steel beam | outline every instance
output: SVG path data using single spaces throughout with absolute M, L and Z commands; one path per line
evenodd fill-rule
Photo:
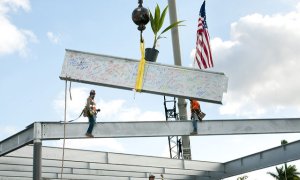
M 9 137 L 5 139 L 0 142 L 0 157 L 25 145 L 33 142 L 33 137 L 34 131 L 33 124 L 16 134 Z
M 300 118 L 277 118 L 275 119 L 248 119 L 226 120 L 209 120 L 201 122 L 198 122 L 198 135 L 235 135 L 258 134 L 266 134 L 289 133 L 300 133 Z
M 126 174 L 130 179 L 141 178 L 143 172 L 146 173 L 151 172 L 158 176 L 163 173 L 169 179 L 177 179 L 174 177 L 182 177 L 178 179 L 211 179 L 209 180 L 221 179 L 240 174 L 264 168 L 283 163 L 300 159 L 300 140 L 285 145 L 273 148 L 257 153 L 234 160 L 224 163 L 205 162 L 164 158 L 114 153 L 91 151 L 71 149 L 66 149 L 65 166 L 66 169 L 64 177 L 76 177 L 72 174 L 75 172 L 79 174 L 78 178 L 81 177 L 81 173 L 94 178 L 116 177 L 120 178 Z M 26 167 L 31 166 L 32 150 L 34 146 L 27 146 L 10 153 L 5 156 L 0 158 L 0 176 L 3 171 L 3 176 L 14 176 L 13 173 L 7 174 L 10 163 L 16 171 L 22 170 L 21 166 Z M 43 147 L 43 168 L 48 170 L 41 176 L 46 177 L 53 176 L 52 174 L 57 173 L 57 167 L 60 167 L 61 155 L 62 148 L 47 147 Z M 31 168 L 24 168 L 20 173 L 25 176 L 31 176 L 26 172 Z M 1 164 L 6 164 L 9 166 L 1 166 Z
M 154 170 L 159 167 L 156 171 L 160 173 L 163 172 L 168 172 L 172 174 L 172 169 L 179 169 L 178 173 L 183 173 L 183 175 L 194 176 L 208 177 L 212 179 L 227 177 L 267 167 L 289 161 L 295 160 L 300 158 L 299 147 L 300 149 L 300 141 L 286 145 L 278 147 L 226 163 L 225 167 L 219 163 L 203 162 L 152 157 L 139 156 L 110 153 L 104 153 L 92 152 L 88 155 L 84 151 L 82 155 L 77 151 L 73 150 L 69 150 L 65 157 L 67 168 L 71 168 L 74 163 L 80 165 L 80 168 L 94 166 L 93 163 L 97 166 L 100 164 L 109 164 L 120 170 L 129 166 L 134 167 L 148 167 Z M 202 122 L 198 122 L 199 135 L 224 135 L 247 134 L 291 133 L 300 133 L 300 118 L 289 118 L 287 119 L 262 119 L 224 120 L 207 120 Z M 182 135 L 188 135 L 192 129 L 192 123 L 189 121 L 176 121 L 172 122 L 160 121 L 153 121 L 149 122 L 113 122 L 97 123 L 93 133 L 97 138 L 128 137 L 148 137 L 159 136 Z M 63 138 L 63 123 L 57 122 L 37 122 L 26 128 L 27 129 L 1 142 L 2 153 L 9 152 L 13 156 L 16 152 L 10 152 L 25 144 L 33 140 L 44 140 L 59 139 Z M 89 123 L 68 123 L 66 126 L 66 138 L 83 138 Z M 48 148 L 46 152 L 35 151 L 35 157 L 34 164 L 41 166 L 40 157 L 52 159 L 58 166 L 61 153 L 57 153 L 60 150 Z M 34 177 L 36 173 L 41 177 L 41 169 L 38 167 L 32 175 Z M 22 152 L 27 156 L 32 158 L 32 153 Z M 86 162 L 80 162 L 79 157 L 84 157 Z M 59 154 L 56 161 L 54 156 Z M 0 160 L 5 160 L 5 157 L 1 157 Z M 19 139 L 18 143 L 16 143 L 16 139 Z M 21 147 L 17 152 L 23 149 Z M 186 176 L 187 179 L 191 178 Z M 30 141 L 24 141 L 26 139 Z
M 127 165 L 126 162 L 118 162 L 123 163 L 122 165 L 118 164 L 87 162 L 83 159 L 78 161 L 65 160 L 64 174 L 85 174 L 101 176 L 116 176 L 145 177 L 146 173 L 150 172 L 157 175 L 164 174 L 165 178 L 171 179 L 179 179 L 173 177 L 203 177 L 210 177 L 210 171 L 193 170 L 178 168 L 153 167 L 149 166 Z M 32 172 L 32 158 L 25 158 L 21 155 L 17 157 L 15 156 L 13 157 L 9 156 L 0 158 L 0 177 L 2 177 L 4 171 L 8 171 L 12 172 L 11 175 L 12 176 L 17 174 L 13 172 Z M 44 157 L 43 160 L 42 173 L 54 173 L 59 174 L 61 171 L 61 160 L 45 159 Z M 90 152 L 84 152 L 84 155 L 88 154 Z M 220 173 L 225 173 L 222 171 L 217 171 Z M 32 177 L 30 173 L 28 176 Z M 223 166 L 220 162 L 219 165 Z M 215 163 L 213 164 L 219 164 Z M 180 179 L 186 179 L 182 178 Z
M 298 160 L 300 159 L 300 141 L 296 141 L 291 143 L 273 148 L 257 153 L 247 156 L 234 160 L 224 163 L 225 167 L 225 174 L 222 174 L 224 175 L 219 178 L 224 178 L 241 174 L 256 170 L 261 169 L 291 161 Z
M 163 173 L 166 179 L 196 179 L 196 177 L 201 177 L 201 179 L 208 179 L 210 172 L 215 172 L 224 173 L 224 167 L 221 163 L 197 161 L 172 159 L 167 158 L 147 156 L 124 154 L 104 152 L 73 149 L 65 149 L 65 165 L 64 178 L 70 177 L 75 175 L 85 175 L 93 177 L 102 177 L 112 176 L 117 177 L 126 176 L 132 178 L 145 178 L 148 173 L 150 172 L 158 176 Z M 33 154 L 31 153 L 34 148 L 33 146 L 26 146 L 5 156 L 0 158 L 0 174 L 5 171 L 17 171 L 21 173 L 27 173 L 26 177 L 31 175 L 27 174 L 31 170 Z M 57 174 L 61 165 L 61 155 L 62 149 L 53 147 L 43 147 L 42 155 L 43 159 L 42 170 L 43 168 L 43 174 L 46 173 Z M 16 175 L 11 172 L 11 176 Z M 43 175 L 43 178 L 48 177 Z
M 223 73 L 207 71 L 177 66 L 164 65 L 157 63 L 147 62 L 145 66 L 144 80 L 142 92 L 186 98 L 194 98 L 202 101 L 221 104 L 223 93 L 227 91 L 227 85 L 228 79 Z M 135 60 L 110 56 L 70 50 L 66 50 L 65 58 L 60 78 L 64 80 L 67 79 L 71 81 L 104 86 L 129 90 L 135 89 L 136 78 L 139 61 Z
M 282 119 L 256 119 L 248 120 L 250 119 L 232 120 L 207 120 L 202 122 L 198 122 L 198 135 L 227 135 L 250 134 L 260 134 L 283 133 L 300 133 L 300 118 L 284 118 Z M 192 130 L 192 121 L 149 121 L 147 122 L 98 122 L 95 126 L 93 133 L 94 136 L 98 138 L 114 138 L 137 137 L 152 137 L 175 136 L 180 136 L 189 135 Z M 42 139 L 46 140 L 57 139 L 61 139 L 64 137 L 63 132 L 63 123 L 53 122 L 42 122 Z M 68 139 L 85 138 L 85 133 L 89 123 L 66 123 L 66 138 Z
M 207 120 L 202 122 L 198 122 L 198 135 L 227 135 L 250 134 L 261 134 L 284 133 L 300 133 L 300 118 L 282 118 L 280 119 L 251 119 L 229 120 Z M 98 122 L 95 126 L 93 134 L 99 138 L 128 137 L 151 137 L 174 136 L 180 136 L 189 135 L 192 130 L 192 121 L 174 121 L 170 122 L 162 121 L 150 121 L 148 122 Z M 41 133 L 34 133 L 33 124 L 29 126 L 24 130 L 0 142 L 0 156 L 4 155 L 29 143 L 32 143 L 34 139 L 39 138 L 43 140 L 63 139 L 63 123 L 57 122 L 41 122 Z M 88 126 L 88 123 L 68 123 L 66 126 L 66 138 L 85 138 L 85 132 Z

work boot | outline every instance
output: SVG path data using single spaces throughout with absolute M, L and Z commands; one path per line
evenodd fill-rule
M 93 138 L 94 136 L 92 134 L 88 133 L 84 134 L 88 137 Z
M 194 135 L 198 134 L 197 131 L 194 131 L 190 133 L 190 135 Z

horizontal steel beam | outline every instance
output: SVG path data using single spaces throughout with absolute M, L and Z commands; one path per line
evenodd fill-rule
M 65 167 L 71 167 L 71 165 L 75 168 L 87 168 L 89 167 L 93 169 L 96 168 L 105 169 L 108 167 L 103 164 L 111 165 L 112 170 L 125 171 L 143 172 L 145 171 L 144 167 L 150 168 L 151 172 L 163 173 L 167 171 L 171 173 L 173 171 L 170 169 L 189 170 L 193 170 L 198 171 L 199 175 L 201 175 L 202 171 L 219 171 L 223 172 L 224 168 L 221 163 L 202 161 L 183 160 L 149 156 L 136 155 L 106 152 L 71 149 L 66 148 L 65 153 L 64 160 L 69 162 L 71 164 L 65 163 Z M 62 148 L 53 147 L 43 147 L 42 152 L 42 159 L 56 160 L 54 161 L 49 161 L 46 165 L 43 160 L 43 165 L 54 166 L 61 166 L 61 164 L 57 161 L 61 161 Z M 7 155 L 7 156 L 11 157 L 15 157 L 32 158 L 32 152 L 33 146 L 26 146 L 22 148 Z M 9 161 L 4 158 L 1 163 L 8 162 Z M 180 175 L 180 171 L 176 173 Z M 186 171 L 182 171 L 184 175 Z
M 213 180 L 232 176 L 294 160 L 300 159 L 300 141 L 271 149 L 222 164 L 223 163 L 182 160 L 154 157 L 112 153 L 67 149 L 65 155 L 65 160 L 66 176 L 69 178 L 74 177 L 74 170 L 78 173 L 85 173 L 89 172 L 89 177 L 96 179 L 101 176 L 102 179 L 117 177 L 121 179 L 125 178 L 136 179 L 142 178 L 143 173 L 152 172 L 157 175 L 164 174 L 170 179 L 180 176 L 183 179 L 208 179 Z M 59 139 L 63 138 L 63 128 L 64 124 L 60 122 L 37 122 L 29 126 L 24 130 L 0 142 L 1 151 L 2 155 L 9 153 L 8 155 L 0 157 L 0 164 L 13 164 L 18 165 L 19 157 L 24 164 L 24 172 L 19 172 L 26 177 L 33 175 L 27 172 L 31 167 L 26 166 L 32 166 L 32 155 L 32 146 L 26 146 L 15 151 L 12 151 L 27 144 L 36 139 L 43 140 Z M 300 133 L 300 118 L 288 118 L 286 119 L 251 119 L 229 120 L 207 120 L 202 122 L 198 122 L 198 127 L 199 135 L 224 135 L 247 134 L 289 133 Z M 97 138 L 126 137 L 146 137 L 159 136 L 182 135 L 189 135 L 192 129 L 192 125 L 191 121 L 172 121 L 168 122 L 164 121 L 153 121 L 149 122 L 113 122 L 97 123 L 93 133 Z M 43 147 L 43 165 L 47 170 L 43 173 L 43 177 L 54 178 L 58 177 L 57 172 L 57 167 L 61 166 L 61 158 L 62 150 L 58 148 Z M 66 138 L 85 138 L 85 132 L 89 123 L 66 123 Z M 0 171 L 4 177 L 14 177 L 13 173 L 8 172 L 7 168 L 12 166 L 0 166 Z M 96 174 L 99 172 L 94 169 L 102 170 L 102 174 Z M 56 167 L 53 171 L 51 167 Z M 116 172 L 125 172 L 119 174 Z M 79 179 L 83 177 L 77 176 Z
M 103 152 L 72 149 L 65 149 L 64 174 L 63 178 L 72 177 L 75 175 L 79 175 L 77 178 L 85 175 L 93 177 L 99 176 L 107 177 L 109 176 L 120 177 L 124 176 L 132 178 L 146 178 L 150 172 L 159 177 L 162 173 L 166 179 L 191 179 L 195 180 L 198 176 L 202 179 L 209 179 L 210 173 L 215 172 L 224 173 L 224 166 L 220 163 L 173 159 L 158 157 L 124 154 Z M 27 146 L 10 153 L 5 156 L 0 158 L 0 177 L 2 176 L 2 172 L 9 171 L 17 171 L 21 173 L 26 173 L 32 169 L 32 154 L 33 146 Z M 60 171 L 62 149 L 53 147 L 43 147 L 42 164 L 43 173 L 54 173 L 58 174 Z M 11 176 L 16 175 L 11 172 Z M 9 175 L 4 173 L 3 175 Z
M 280 146 L 263 151 L 247 156 L 234 160 L 224 163 L 225 167 L 225 172 L 221 178 L 224 178 L 241 174 L 256 170 L 261 169 L 291 161 L 298 160 L 300 159 L 300 141 L 294 141 L 296 142 L 289 143 L 285 145 Z
M 33 179 L 32 176 L 32 170 L 31 172 L 19 171 L 0 171 L 0 176 L 2 180 L 2 177 L 9 177 L 14 179 L 15 180 L 19 178 L 20 177 L 25 178 L 23 179 L 29 178 Z M 48 178 L 52 180 L 53 179 L 58 178 L 58 173 L 42 173 L 42 177 L 48 179 Z
M 206 71 L 178 66 L 165 65 L 151 62 L 147 62 L 145 65 L 144 81 L 143 82 L 142 92 L 186 98 L 194 98 L 201 101 L 221 104 L 223 93 L 227 91 L 228 78 L 223 73 Z M 60 78 L 64 80 L 66 79 L 72 81 L 116 88 L 130 90 L 135 88 L 136 79 L 139 61 L 131 59 L 110 56 L 90 53 L 72 50 L 66 50 L 65 57 Z
M 235 135 L 258 134 L 266 134 L 289 133 L 300 133 L 300 118 L 276 118 L 274 119 L 252 119 L 220 120 L 205 120 L 202 122 L 198 122 L 198 135 Z
M 198 135 L 226 135 L 249 134 L 260 134 L 283 133 L 300 133 L 300 118 L 283 118 L 281 119 L 251 119 L 229 120 L 207 120 L 202 122 L 198 122 Z M 191 121 L 150 121 L 148 122 L 98 122 L 95 126 L 93 133 L 95 137 L 99 138 L 132 137 L 151 137 L 174 136 L 180 136 L 189 135 L 193 128 Z M 64 138 L 63 129 L 64 124 L 59 122 L 41 122 L 39 123 L 35 123 L 28 127 L 24 130 L 0 142 L 0 154 L 1 156 L 18 148 L 30 143 L 35 139 L 47 140 L 60 139 Z M 66 123 L 66 139 L 85 138 L 85 133 L 89 123 Z
M 158 175 L 163 174 L 165 178 L 170 179 L 195 179 L 196 177 L 207 178 L 211 175 L 209 172 L 197 170 L 188 170 L 173 168 L 154 167 L 146 166 L 140 166 L 126 165 L 126 162 L 122 165 L 105 163 L 107 164 L 93 163 L 84 163 L 82 159 L 82 161 L 76 161 L 65 160 L 64 163 L 64 174 L 79 174 L 102 176 L 114 176 L 116 177 L 125 176 L 133 178 L 134 177 L 141 177 L 145 178 L 147 173 L 151 172 L 153 174 Z M 6 171 L 10 171 L 12 177 L 17 174 L 12 172 L 18 172 L 23 173 L 32 172 L 32 158 L 13 157 L 10 156 L 6 157 L 0 157 L 0 177 L 8 174 L 2 173 Z M 44 173 L 53 173 L 60 174 L 61 170 L 61 160 L 52 160 L 43 158 L 42 171 Z M 31 176 L 30 174 L 27 175 Z
M 276 147 L 257 153 L 224 163 L 205 162 L 154 157 L 114 153 L 69 149 L 65 149 L 65 169 L 66 177 L 73 177 L 72 173 L 76 172 L 77 173 L 90 174 L 88 175 L 96 179 L 96 176 L 109 177 L 117 177 L 121 179 L 122 173 L 118 174 L 110 171 L 124 172 L 125 173 L 133 178 L 140 178 L 141 174 L 151 172 L 158 176 L 163 174 L 172 179 L 177 176 L 183 179 L 208 179 L 212 180 L 225 178 L 276 165 L 300 159 L 300 141 L 296 141 L 285 145 Z M 0 177 L 2 171 L 4 176 L 9 176 L 6 172 L 10 166 L 10 164 L 14 165 L 10 171 L 20 170 L 19 165 L 24 166 L 23 171 L 29 170 L 27 166 L 32 166 L 32 146 L 26 146 L 0 158 L 0 164 L 6 164 L 6 166 L 0 166 Z M 44 177 L 49 177 L 49 175 L 58 171 L 58 169 L 61 165 L 62 148 L 47 147 L 43 147 L 43 168 L 46 174 Z M 99 172 L 94 170 L 100 170 L 103 174 L 98 174 Z M 25 173 L 25 176 L 31 175 Z M 11 173 L 11 177 L 15 174 Z M 86 171 L 90 169 L 91 171 Z
M 23 146 L 27 144 L 32 143 L 34 135 L 34 129 L 33 124 L 30 126 L 16 134 L 9 137 L 5 139 L 0 142 L 0 157 Z
M 253 119 L 231 120 L 209 120 L 198 122 L 198 135 L 226 135 L 249 134 L 259 134 L 282 133 L 296 133 L 300 132 L 300 118 L 287 118 L 285 119 Z M 191 121 L 149 121 L 145 122 L 98 122 L 95 126 L 93 133 L 94 136 L 98 138 L 114 138 L 137 137 L 151 137 L 174 136 L 181 136 L 190 135 L 193 129 Z M 42 122 L 42 135 L 41 139 L 47 140 L 56 139 L 62 139 L 64 135 L 63 123 L 55 122 Z M 88 123 L 66 123 L 66 139 L 85 138 L 85 133 L 88 127 Z

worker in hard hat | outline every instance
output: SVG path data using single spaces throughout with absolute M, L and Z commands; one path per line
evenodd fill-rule
M 149 180 L 155 180 L 155 177 L 152 173 L 149 177 Z
M 206 114 L 201 111 L 200 104 L 197 100 L 193 99 L 190 99 L 190 104 L 191 114 L 191 118 L 193 125 L 193 132 L 191 132 L 191 136 L 192 135 L 198 134 L 197 125 L 197 120 L 202 121 L 202 120 Z
M 94 89 L 90 91 L 90 95 L 87 99 L 87 103 L 86 105 L 87 111 L 87 115 L 89 122 L 89 126 L 87 130 L 86 135 L 88 137 L 95 137 L 92 134 L 93 129 L 96 122 L 97 115 L 98 111 L 99 113 L 100 111 L 101 110 L 96 108 L 96 104 L 94 99 L 96 94 Z

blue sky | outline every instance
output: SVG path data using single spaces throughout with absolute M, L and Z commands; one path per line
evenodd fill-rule
M 63 61 L 65 49 L 69 49 L 136 59 L 140 59 L 139 44 L 139 33 L 131 19 L 131 13 L 137 6 L 137 1 L 55 0 L 42 1 L 34 0 L 0 0 L 0 102 L 2 115 L 0 122 L 0 139 L 3 139 L 23 129 L 34 121 L 63 121 L 64 94 L 64 82 L 59 79 Z M 300 56 L 299 50 L 300 44 L 300 3 L 296 0 L 243 0 L 207 0 L 207 21 L 210 35 L 215 67 L 210 70 L 224 72 L 229 79 L 228 92 L 224 96 L 222 106 L 208 103 L 201 103 L 203 111 L 207 114 L 206 119 L 276 118 L 283 117 L 300 117 L 300 98 L 296 95 L 300 90 L 299 80 Z M 84 84 L 72 83 L 72 90 L 73 100 L 68 102 L 68 118 L 74 118 L 79 114 L 90 89 L 95 89 L 97 93 L 96 99 L 102 111 L 97 121 L 127 121 L 164 120 L 163 97 L 144 93 L 138 94 L 134 97 L 133 92 Z M 299 134 L 279 134 L 275 135 L 227 136 L 191 137 L 192 157 L 196 160 L 214 161 L 223 162 L 279 145 L 282 139 L 293 141 L 299 139 Z M 67 146 L 72 147 L 126 153 L 162 156 L 167 156 L 167 138 L 134 138 L 130 139 L 73 140 L 67 141 Z M 177 18 L 184 21 L 185 26 L 179 28 L 182 65 L 189 67 L 193 64 L 192 54 L 195 47 L 197 22 L 198 14 L 202 1 L 192 0 L 187 1 L 177 0 Z M 159 52 L 158 62 L 166 64 L 173 64 L 173 56 L 170 32 L 165 34 L 166 38 L 159 41 Z M 250 179 L 270 179 L 265 173 L 266 169 L 252 173 L 247 173 Z M 160 0 L 154 1 L 144 0 L 144 6 L 153 10 L 157 2 L 162 7 L 167 5 L 167 1 Z M 146 46 L 152 46 L 153 36 L 148 25 L 144 35 Z M 46 142 L 51 145 L 61 145 L 61 142 Z M 153 145 L 157 148 L 145 148 Z M 169 23 L 168 16 L 165 24 Z M 78 121 L 87 121 L 83 118 Z M 143 147 L 138 146 L 143 143 Z

